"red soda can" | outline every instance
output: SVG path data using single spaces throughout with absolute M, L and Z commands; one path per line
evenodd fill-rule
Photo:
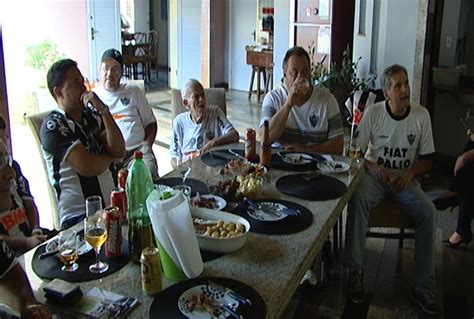
M 251 128 L 247 128 L 246 132 L 245 153 L 245 158 L 250 161 L 256 161 L 256 132 L 255 130 Z
M 110 194 L 110 205 L 113 207 L 118 207 L 120 215 L 120 219 L 122 223 L 123 222 L 127 220 L 127 199 L 125 190 L 121 187 L 120 187 L 113 189 Z
M 126 182 L 128 175 L 128 169 L 124 168 L 123 168 L 118 171 L 118 187 L 120 187 L 124 189 L 125 191 L 126 187 Z
M 106 229 L 107 233 L 107 238 L 105 244 L 105 253 L 106 257 L 111 258 L 116 258 L 121 256 L 121 248 L 122 238 L 121 227 L 119 207 L 109 206 L 104 209 Z

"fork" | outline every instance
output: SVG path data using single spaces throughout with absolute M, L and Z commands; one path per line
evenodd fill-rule
M 231 149 L 228 149 L 228 152 L 233 155 L 245 162 L 249 161 L 243 156 L 236 152 Z
M 235 291 L 231 289 L 216 283 L 210 280 L 207 280 L 209 286 L 213 287 L 222 291 L 227 294 L 232 298 L 239 302 L 239 303 L 246 304 L 250 306 L 252 305 L 252 302 L 248 299 L 235 292 Z

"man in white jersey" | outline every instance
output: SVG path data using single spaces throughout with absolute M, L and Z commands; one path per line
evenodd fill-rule
M 276 141 L 287 149 L 332 154 L 341 154 L 343 149 L 343 128 L 338 105 L 336 99 L 328 90 L 311 85 L 311 78 L 310 59 L 308 54 L 303 48 L 296 46 L 287 51 L 283 61 L 284 85 L 272 91 L 265 96 L 262 106 L 261 124 L 260 134 L 262 134 L 262 126 L 265 120 L 269 120 L 270 138 L 272 143 Z
M 145 94 L 137 85 L 130 82 L 120 83 L 122 75 L 123 58 L 120 52 L 114 49 L 108 49 L 103 54 L 99 68 L 100 80 L 100 85 L 93 90 L 108 107 L 123 136 L 125 141 L 126 153 L 122 161 L 116 163 L 117 170 L 123 167 L 128 167 L 134 158 L 134 152 L 139 149 L 143 154 L 143 160 L 147 165 L 154 180 L 158 179 L 158 165 L 154 154 L 152 148 L 157 132 L 157 122 L 152 110 L 147 101 Z
M 230 123 L 221 109 L 215 105 L 207 105 L 204 89 L 200 82 L 194 79 L 190 79 L 186 83 L 181 91 L 183 101 L 183 105 L 188 111 L 177 115 L 173 122 L 173 133 L 170 144 L 171 162 L 173 167 L 186 160 L 204 153 L 213 147 L 238 141 L 239 137 L 238 133 Z
M 438 310 L 434 286 L 434 254 L 436 210 L 433 204 L 423 191 L 417 178 L 428 173 L 432 165 L 431 161 L 435 151 L 429 114 L 424 107 L 410 103 L 410 90 L 406 68 L 399 65 L 393 65 L 385 69 L 381 77 L 381 83 L 386 99 L 367 108 L 358 128 L 358 144 L 365 155 L 366 172 L 350 201 L 347 227 L 345 264 L 350 268 L 349 291 L 350 297 L 354 303 L 364 302 L 365 296 L 362 273 L 363 265 L 363 256 L 370 210 L 378 205 L 382 199 L 389 198 L 398 203 L 404 213 L 408 214 L 415 224 L 415 282 L 412 298 L 426 313 L 436 314 Z

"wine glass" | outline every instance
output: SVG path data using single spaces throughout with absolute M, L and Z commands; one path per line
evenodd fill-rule
M 357 164 L 361 163 L 360 162 L 359 157 L 361 157 L 361 151 L 356 139 L 352 138 L 350 141 L 348 154 L 351 159 L 351 162 Z
M 60 261 L 64 264 L 61 268 L 62 271 L 67 272 L 75 272 L 80 266 L 75 262 L 78 258 L 78 242 L 77 233 L 73 230 L 64 230 L 59 234 L 58 239 L 58 243 L 59 257 Z
M 99 274 L 104 272 L 108 270 L 108 264 L 100 261 L 100 251 L 101 247 L 107 238 L 107 233 L 103 213 L 104 212 L 100 211 L 91 216 L 87 216 L 84 222 L 84 227 L 85 239 L 94 249 L 96 256 L 96 263 L 89 266 L 89 270 L 93 273 Z
M 91 196 L 87 197 L 85 202 L 86 206 L 86 216 L 88 217 L 93 215 L 97 213 L 96 212 L 100 211 L 103 209 L 102 204 L 102 200 L 100 196 Z

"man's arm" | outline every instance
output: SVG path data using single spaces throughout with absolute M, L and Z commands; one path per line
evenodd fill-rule
M 338 155 L 342 154 L 343 150 L 344 140 L 343 136 L 339 136 L 320 144 L 305 145 L 307 144 L 295 144 L 293 143 L 289 144 L 285 144 L 285 149 L 292 150 L 296 150 L 309 152 L 313 152 L 323 154 L 334 154 Z
M 238 142 L 239 138 L 239 135 L 237 131 L 233 128 L 228 133 L 221 136 L 213 139 L 206 144 L 201 150 L 201 154 L 202 154 L 214 147 L 221 145 L 237 142 Z
M 151 122 L 153 123 L 149 123 L 145 128 L 145 140 L 151 147 L 154 143 L 156 138 L 157 132 L 157 122 Z
M 287 100 L 283 106 L 279 109 L 269 121 L 269 133 L 270 143 L 272 143 L 280 137 L 285 127 L 290 112 L 293 106 Z M 263 136 L 263 126 L 259 130 L 261 140 Z
M 109 155 L 116 158 L 122 158 L 125 153 L 125 143 L 122 135 L 119 129 L 108 108 L 98 97 L 94 92 L 85 92 L 82 97 L 83 102 L 86 107 L 90 103 L 99 113 L 102 117 L 105 129 L 102 133 L 102 140 L 104 144 L 106 150 Z
M 81 143 L 79 143 L 73 147 L 73 149 L 67 155 L 65 159 L 80 175 L 87 177 L 92 177 L 97 176 L 104 172 L 111 164 L 113 162 L 118 159 L 113 157 L 108 153 L 104 152 L 99 154 L 93 154 L 89 153 Z
M 25 273 L 19 264 L 17 264 L 9 270 L 1 280 L 2 290 L 7 291 L 16 297 L 19 302 L 19 306 L 21 314 L 21 318 L 51 318 L 51 314 L 48 308 L 40 304 L 35 298 L 31 289 L 31 287 Z

